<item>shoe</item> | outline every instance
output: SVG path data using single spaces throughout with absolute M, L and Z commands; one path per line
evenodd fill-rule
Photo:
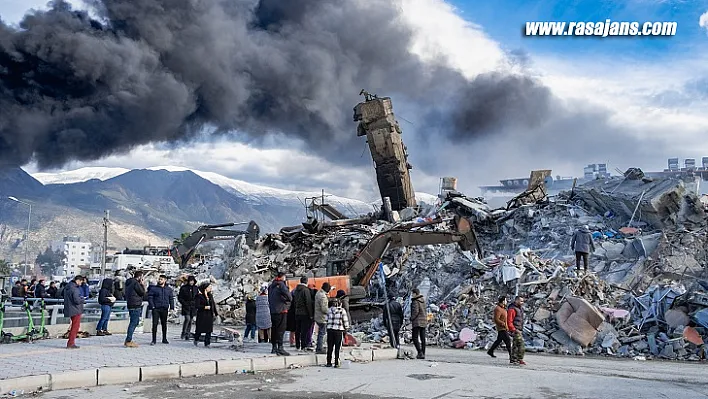
M 487 351 L 487 353 L 490 357 L 495 358 L 497 357 L 490 351 Z
M 526 365 L 527 363 L 522 360 L 519 360 L 517 363 L 517 364 L 522 365 Z
M 156 344 L 155 340 L 154 342 L 153 340 L 150 344 L 150 346 L 155 346 Z
M 312 347 L 308 347 L 304 350 L 306 351 L 309 352 L 313 352 L 316 350 Z
M 198 341 L 194 340 L 196 341 L 193 341 L 193 344 L 195 347 L 198 346 Z
M 283 349 L 282 344 L 279 344 L 276 351 L 276 354 L 280 356 L 290 356 L 290 353 L 289 353 Z
M 277 348 L 276 344 L 272 344 L 272 347 L 271 354 L 277 354 Z
M 80 349 L 80 347 L 76 345 L 71 345 L 73 346 L 67 346 L 67 349 Z
M 418 353 L 416 357 L 418 359 L 423 359 L 425 358 L 423 354 L 422 353 Z
M 341 367 L 340 364 L 336 364 L 335 363 L 334 368 L 340 368 Z
M 169 341 L 167 339 L 163 339 L 162 342 L 162 344 L 169 344 Z
M 105 336 L 109 336 L 113 335 L 113 334 L 106 330 L 104 330 L 103 333 Z
M 183 332 L 180 336 L 180 338 L 181 340 L 185 340 L 185 335 Z
M 327 367 L 332 367 L 332 364 L 330 363 L 328 363 L 324 366 Z
M 103 331 L 102 330 L 98 330 L 100 331 L 97 331 L 95 335 L 98 336 L 103 336 L 105 335 Z
M 510 360 L 509 363 L 513 365 L 519 364 L 518 363 L 518 362 L 514 360 Z
M 136 348 L 140 346 L 134 342 L 130 341 L 131 342 L 126 342 L 125 341 L 124 346 L 130 348 Z

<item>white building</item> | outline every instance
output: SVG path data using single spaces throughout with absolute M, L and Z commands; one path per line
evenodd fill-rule
M 63 269 L 66 276 L 73 276 L 81 274 L 81 267 L 86 267 L 91 264 L 92 258 L 92 244 L 89 242 L 82 242 L 79 237 L 64 237 L 63 244 L 63 252 L 65 256 Z

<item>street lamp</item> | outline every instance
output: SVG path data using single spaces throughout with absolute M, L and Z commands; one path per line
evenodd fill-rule
M 24 271 L 24 275 L 27 276 L 28 251 L 30 226 L 31 222 L 31 208 L 32 210 L 31 204 L 20 200 L 17 198 L 9 195 L 8 199 L 12 201 L 20 203 L 29 206 L 28 221 L 27 230 L 25 238 L 25 242 Z

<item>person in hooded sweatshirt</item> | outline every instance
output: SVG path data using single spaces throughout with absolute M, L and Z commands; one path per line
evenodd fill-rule
M 583 260 L 584 271 L 588 272 L 588 264 L 589 254 L 595 251 L 595 249 L 591 233 L 587 224 L 576 231 L 571 240 L 571 248 L 575 251 L 576 259 L 576 269 L 580 271 L 580 261 Z
M 116 299 L 113 294 L 114 286 L 114 280 L 107 278 L 102 281 L 98 297 L 98 302 L 101 308 L 101 316 L 96 328 L 97 331 L 96 336 L 107 336 L 112 335 L 108 330 L 108 324 L 110 317 L 111 311 Z
M 427 308 L 426 301 L 424 297 L 417 288 L 412 290 L 411 315 L 411 320 L 413 332 L 413 341 L 417 351 L 417 359 L 425 359 L 426 339 L 427 317 Z
M 187 279 L 187 283 L 183 284 L 180 288 L 178 295 L 178 300 L 181 306 L 181 314 L 183 315 L 184 319 L 181 336 L 181 339 L 188 340 L 190 339 L 191 329 L 197 313 L 195 300 L 199 292 L 199 290 L 195 276 L 190 275 Z

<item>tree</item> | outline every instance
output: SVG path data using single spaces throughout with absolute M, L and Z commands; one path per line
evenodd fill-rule
M 51 275 L 56 273 L 57 270 L 63 266 L 63 262 L 66 256 L 61 250 L 52 251 L 51 247 L 47 247 L 43 253 L 37 255 L 36 262 L 40 267 L 42 274 L 51 276 Z
M 3 259 L 0 259 L 0 276 L 6 276 L 10 275 L 12 270 L 11 269 L 9 262 Z
M 192 234 L 189 232 L 182 232 L 180 238 L 175 238 L 173 241 L 173 245 L 176 247 L 182 244 L 187 237 Z

